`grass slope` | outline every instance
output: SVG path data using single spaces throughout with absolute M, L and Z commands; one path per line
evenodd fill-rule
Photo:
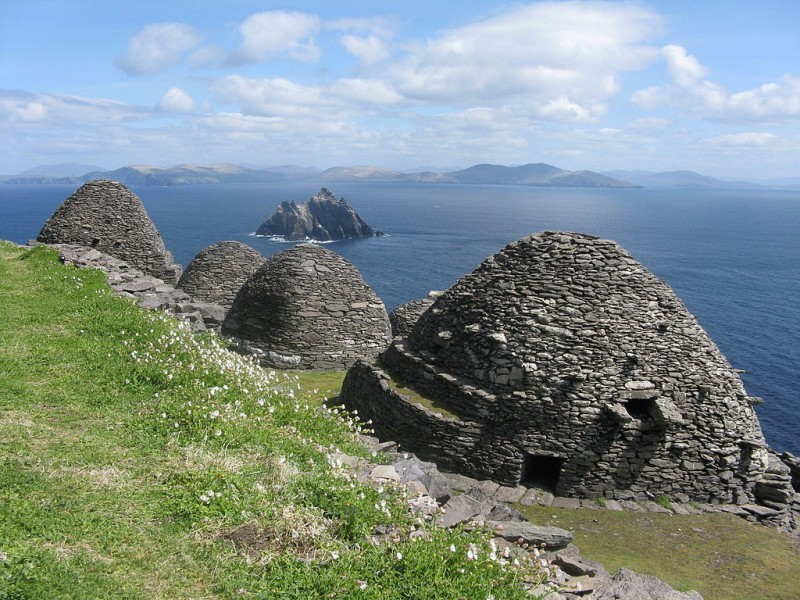
M 800 550 L 797 539 L 776 530 L 748 523 L 742 519 L 728 514 L 676 515 L 653 513 L 635 513 L 585 509 L 569 510 L 537 507 L 519 507 L 526 516 L 536 522 L 564 528 L 573 532 L 576 544 L 583 555 L 601 562 L 611 573 L 624 566 L 633 570 L 654 575 L 680 590 L 696 589 L 707 600 L 797 600 L 800 596 Z
M 171 319 L 139 309 L 125 299 L 112 295 L 101 272 L 63 267 L 54 252 L 45 248 L 25 249 L 0 242 L 0 600 L 82 598 L 357 598 L 392 599 L 525 598 L 520 581 L 540 578 L 540 572 L 526 565 L 518 567 L 491 554 L 487 537 L 479 532 L 439 531 L 409 513 L 401 489 L 362 485 L 328 458 L 336 450 L 363 456 L 366 452 L 356 441 L 357 425 L 307 399 L 297 378 L 270 372 L 220 348 L 214 338 L 194 336 Z M 398 525 L 401 541 L 378 547 L 366 542 L 376 525 Z M 335 378 L 309 381 L 326 393 L 340 384 Z M 415 530 L 424 536 L 410 541 L 407 534 Z

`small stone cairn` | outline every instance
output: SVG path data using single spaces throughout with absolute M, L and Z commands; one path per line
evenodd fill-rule
M 46 223 L 37 237 L 37 241 L 46 244 L 71 244 L 89 247 L 124 261 L 134 268 L 172 285 L 176 284 L 181 273 L 181 266 L 173 263 L 172 255 L 166 250 L 163 240 L 138 197 L 121 183 L 107 180 L 95 180 L 85 184 L 63 202 Z
M 314 244 L 301 244 L 270 257 L 247 281 L 237 296 L 223 326 L 223 334 L 235 338 L 237 349 L 258 355 L 263 364 L 274 367 L 307 370 L 344 370 L 360 359 L 373 360 L 391 341 L 391 327 L 383 303 L 364 281 L 357 269 L 340 255 Z

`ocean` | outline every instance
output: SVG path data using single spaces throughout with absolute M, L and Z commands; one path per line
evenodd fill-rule
M 800 453 L 800 191 L 546 188 L 501 186 L 365 183 L 324 183 L 338 197 L 343 196 L 370 225 L 389 234 L 385 237 L 335 242 L 326 246 L 351 260 L 390 310 L 398 304 L 426 296 L 430 290 L 444 290 L 511 241 L 544 230 L 576 231 L 615 240 L 648 268 L 669 283 L 734 366 L 745 371 L 742 376 L 749 393 L 766 399 L 757 409 L 766 438 L 774 450 Z M 171 187 L 131 187 L 145 205 L 176 261 L 186 266 L 199 249 L 220 240 L 239 240 L 270 256 L 288 245 L 252 234 L 282 200 L 306 201 L 323 186 L 318 181 Z M 46 219 L 78 186 L 0 186 L 0 238 L 22 243 L 35 238 Z

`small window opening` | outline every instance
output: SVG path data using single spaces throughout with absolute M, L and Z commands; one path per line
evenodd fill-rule
M 91 247 L 94 248 L 95 248 L 99 245 L 100 241 L 100 239 L 98 238 L 94 238 L 91 243 Z
M 625 408 L 629 415 L 635 419 L 644 420 L 652 418 L 655 407 L 655 399 L 630 399 L 625 404 Z
M 522 472 L 521 483 L 528 486 L 540 488 L 554 493 L 560 477 L 564 459 L 556 456 L 536 455 L 529 455 L 524 460 Z

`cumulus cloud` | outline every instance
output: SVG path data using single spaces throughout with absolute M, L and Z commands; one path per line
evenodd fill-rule
M 170 87 L 158 102 L 157 107 L 160 110 L 166 112 L 173 112 L 180 113 L 193 111 L 195 107 L 194 99 L 183 89 L 176 87 Z
M 657 50 L 647 45 L 647 40 L 662 28 L 662 18 L 642 6 L 626 3 L 576 2 L 543 2 L 517 8 L 486 20 L 449 31 L 423 45 L 411 49 L 408 57 L 394 68 L 393 74 L 395 87 L 407 97 L 422 101 L 451 103 L 457 105 L 486 105 L 509 101 L 521 103 L 543 114 L 570 115 L 580 119 L 599 116 L 603 102 L 619 92 L 621 73 L 643 68 L 656 56 Z
M 126 53 L 115 61 L 116 66 L 126 73 L 133 75 L 143 75 L 161 72 L 172 66 L 181 60 L 184 54 L 199 45 L 203 38 L 192 26 L 171 22 L 152 24 L 147 26 L 140 32 L 130 39 Z
M 230 75 L 214 82 L 209 88 L 220 102 L 237 105 L 244 114 L 258 116 L 283 116 L 303 114 L 313 115 L 318 110 L 326 106 L 330 107 L 335 101 L 326 95 L 321 86 L 299 84 L 284 78 L 272 78 L 258 79 L 248 78 L 238 75 Z
M 235 65 L 261 62 L 278 55 L 285 54 L 296 60 L 304 62 L 312 62 L 318 60 L 321 54 L 313 36 L 320 30 L 320 20 L 318 16 L 300 12 L 268 11 L 253 14 L 246 18 L 239 27 L 242 41 L 238 48 L 228 57 L 228 64 Z
M 670 85 L 649 87 L 635 92 L 631 97 L 632 102 L 643 109 L 652 110 L 667 106 L 682 109 L 710 119 L 726 121 L 776 121 L 800 118 L 800 77 L 786 75 L 778 81 L 765 84 L 756 88 L 731 94 L 721 85 L 708 79 L 709 72 L 697 59 L 680 46 L 670 45 L 663 48 L 661 54 L 666 62 L 671 81 Z
M 358 58 L 365 64 L 372 64 L 385 59 L 389 56 L 389 52 L 384 41 L 375 35 L 371 35 L 366 37 L 361 37 L 353 35 L 346 35 L 341 37 L 341 42 L 344 47 L 349 53 Z

